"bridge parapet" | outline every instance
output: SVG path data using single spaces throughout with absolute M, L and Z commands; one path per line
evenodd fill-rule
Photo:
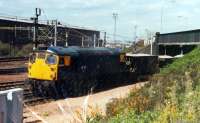
M 156 38 L 157 44 L 160 45 L 199 45 L 200 43 L 200 29 L 196 30 L 192 30 L 179 32 L 170 33 L 162 34 L 157 33 Z

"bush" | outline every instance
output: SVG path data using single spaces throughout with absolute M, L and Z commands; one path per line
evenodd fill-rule
M 28 56 L 30 52 L 32 52 L 33 47 L 31 43 L 29 44 L 28 44 L 21 46 L 15 46 L 13 50 L 13 45 L 12 47 L 10 47 L 11 46 L 7 43 L 4 43 L 0 41 L 0 56 L 2 57 L 13 56 L 17 57 L 18 56 Z M 11 50 L 10 52 L 10 48 L 11 48 L 12 48 Z
M 28 56 L 31 51 L 32 53 L 33 48 L 32 44 L 28 44 L 24 45 L 21 49 L 16 50 L 16 56 Z
M 10 51 L 9 52 L 10 47 L 9 44 L 3 43 L 0 41 L 0 56 L 8 56 Z

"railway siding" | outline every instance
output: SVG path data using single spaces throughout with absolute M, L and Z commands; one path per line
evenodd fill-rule
M 26 84 L 25 80 L 20 80 L 22 81 L 14 81 L 0 82 L 0 91 L 2 91 L 15 88 L 22 88 L 24 91 L 24 103 L 30 105 L 28 104 L 32 105 L 39 104 L 45 102 L 46 98 L 40 97 L 36 97 L 34 96 L 30 86 L 27 84 Z
M 24 61 L 28 60 L 28 57 L 2 57 L 4 58 L 0 58 L 0 62 L 4 62 L 17 61 Z
M 5 75 L 12 74 L 23 73 L 27 72 L 27 67 L 20 67 L 16 68 L 12 68 L 2 69 L 0 67 L 0 75 L 2 75 L 7 74 Z
M 23 73 L 27 72 L 27 63 L 28 57 L 8 57 L 6 58 L 0 58 L 0 75 L 5 75 L 16 74 Z

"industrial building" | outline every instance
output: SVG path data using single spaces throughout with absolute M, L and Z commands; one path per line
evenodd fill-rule
M 34 32 L 33 27 L 34 29 L 34 25 L 33 21 L 29 20 L 23 20 L 12 18 L 0 18 L 0 41 L 4 43 L 8 43 L 13 46 L 22 45 L 33 42 L 33 36 Z M 100 40 L 100 31 L 93 30 L 77 27 L 71 27 L 63 25 L 62 24 L 58 22 L 56 33 L 57 46 L 58 45 L 65 45 L 67 41 L 68 46 L 80 46 L 89 47 L 94 46 L 94 42 L 96 43 L 96 47 L 97 45 L 101 46 L 103 42 L 99 42 Z M 49 45 L 53 44 L 55 36 L 55 27 L 53 23 L 50 22 L 52 21 L 48 21 L 44 23 L 38 23 L 38 34 L 37 39 L 39 44 L 42 44 Z

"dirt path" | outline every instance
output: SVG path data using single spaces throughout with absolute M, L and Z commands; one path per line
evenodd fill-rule
M 106 104 L 114 98 L 119 98 L 126 97 L 128 93 L 129 93 L 131 89 L 138 88 L 144 85 L 146 83 L 138 83 L 140 84 L 135 84 L 122 87 L 120 87 L 90 95 L 90 96 L 79 97 L 75 98 L 70 98 L 53 102 L 46 104 L 39 105 L 31 107 L 29 107 L 30 109 L 31 110 L 38 114 L 38 115 L 48 123 L 72 123 L 74 119 L 80 119 L 80 115 L 84 117 L 83 112 L 84 107 L 86 112 L 90 112 L 92 110 L 90 109 L 103 113 L 101 114 L 105 114 Z M 35 117 L 33 114 L 32 117 Z M 85 107 L 89 107 L 87 108 L 85 108 Z

